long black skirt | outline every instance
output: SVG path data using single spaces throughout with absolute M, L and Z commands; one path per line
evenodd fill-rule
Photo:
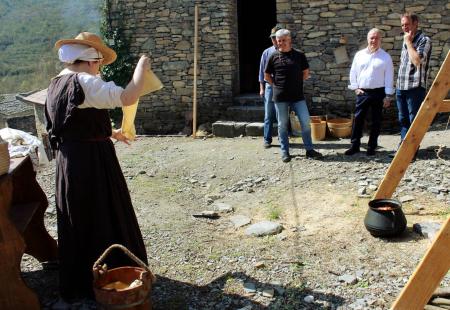
M 102 141 L 84 142 L 65 142 L 60 144 L 56 156 L 56 198 L 58 225 L 58 238 L 60 278 L 60 295 L 67 300 L 78 298 L 93 298 L 93 284 L 92 266 L 99 257 L 111 244 L 118 243 L 126 247 L 146 264 L 148 264 L 146 250 L 134 211 L 128 189 L 115 152 L 114 145 L 110 139 Z M 108 268 L 123 266 L 132 266 L 137 265 L 118 250 L 114 250 L 106 261 Z

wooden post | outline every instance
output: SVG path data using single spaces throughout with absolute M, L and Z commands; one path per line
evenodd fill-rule
M 392 306 L 392 310 L 423 310 L 435 290 L 450 268 L 450 218 L 448 218 L 433 243 L 401 292 L 399 296 Z
M 198 6 L 196 3 L 194 11 L 194 65 L 193 76 L 194 74 L 193 83 L 193 111 L 192 115 L 193 123 L 193 138 L 196 138 L 197 124 L 197 56 L 198 50 L 197 52 L 198 46 Z
M 407 134 L 390 165 L 380 186 L 375 195 L 375 199 L 390 198 L 398 185 L 418 148 L 420 143 L 432 122 L 437 112 L 448 110 L 448 100 L 444 100 L 446 97 L 450 88 L 450 51 L 449 51 L 430 89 L 415 118 L 409 129 Z

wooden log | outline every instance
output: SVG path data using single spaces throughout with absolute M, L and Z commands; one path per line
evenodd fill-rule
M 192 116 L 193 124 L 193 130 L 192 134 L 194 138 L 196 138 L 197 126 L 197 56 L 198 50 L 197 52 L 198 46 L 198 5 L 195 5 L 194 12 L 194 63 L 193 76 L 194 74 L 193 81 L 193 112 Z
M 450 247 L 450 216 L 442 227 L 431 246 L 403 289 L 397 299 L 394 303 L 391 309 L 398 310 L 422 310 L 429 300 L 435 290 L 450 268 L 450 251 L 448 250 Z

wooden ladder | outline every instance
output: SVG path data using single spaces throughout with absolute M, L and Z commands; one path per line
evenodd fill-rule
M 375 195 L 375 199 L 390 198 L 404 175 L 425 134 L 430 126 L 436 114 L 440 112 L 450 112 L 450 100 L 445 99 L 450 89 L 450 51 L 449 51 L 430 89 L 402 143 L 388 169 Z M 450 268 L 450 218 L 448 218 L 442 227 L 431 246 L 394 303 L 391 308 L 395 310 L 423 310 L 433 293 L 440 283 Z

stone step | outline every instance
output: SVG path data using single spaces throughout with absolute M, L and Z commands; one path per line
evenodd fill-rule
M 250 122 L 260 122 L 264 120 L 264 106 L 232 106 L 227 108 L 226 117 L 227 120 L 241 121 Z
M 217 137 L 226 137 L 230 138 L 242 136 L 263 136 L 263 122 L 247 122 L 225 121 L 218 121 L 212 124 L 212 130 L 213 134 Z
M 259 94 L 253 93 L 249 94 L 242 94 L 234 97 L 233 100 L 234 105 L 239 106 L 264 106 L 264 103 L 263 98 L 260 97 Z

